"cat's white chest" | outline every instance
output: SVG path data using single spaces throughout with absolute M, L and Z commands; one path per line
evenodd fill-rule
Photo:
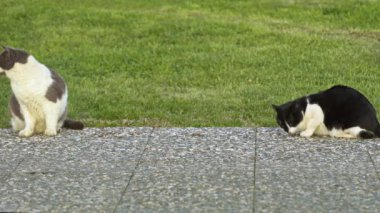
M 11 83 L 12 91 L 15 93 L 16 97 L 26 103 L 29 102 L 34 102 L 43 101 L 41 100 L 40 100 L 46 93 L 49 86 L 52 82 L 52 80 L 50 79 L 35 79 L 27 84 L 25 84 Z
M 12 89 L 16 97 L 20 103 L 22 107 L 25 107 L 36 120 L 39 121 L 44 120 L 44 114 L 42 110 L 43 102 L 47 101 L 43 94 L 46 93 L 46 88 L 44 91 L 43 88 L 37 87 L 28 89 L 24 87 L 22 87 L 12 86 Z
M 312 104 L 308 103 L 305 110 L 303 117 L 300 123 L 295 127 L 289 127 L 289 133 L 294 134 L 301 133 L 301 136 L 308 137 L 312 135 L 316 135 L 323 136 L 330 135 L 330 132 L 324 123 L 324 114 L 322 108 L 317 104 Z
M 19 101 L 31 111 L 31 113 L 36 114 L 39 118 L 42 113 L 41 111 L 41 107 L 46 100 L 45 95 L 49 86 L 52 82 L 52 79 L 47 78 L 43 78 L 39 76 L 37 76 L 32 80 L 25 84 L 21 84 L 16 81 L 18 83 L 11 83 L 12 90 Z
M 330 132 L 324 123 L 321 123 L 316 129 L 314 134 L 320 136 L 325 136 L 330 135 Z
M 49 86 L 52 84 L 53 80 L 51 77 L 50 70 L 43 65 L 36 62 L 37 63 L 25 64 L 26 65 L 19 64 L 15 64 L 14 71 L 6 73 L 11 80 L 11 84 L 12 90 L 15 93 L 16 97 L 25 100 L 33 99 L 39 96 L 44 96 Z

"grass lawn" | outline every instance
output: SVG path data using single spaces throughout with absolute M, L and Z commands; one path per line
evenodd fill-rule
M 69 117 L 85 121 L 87 126 L 276 126 L 271 103 L 279 104 L 303 95 L 326 89 L 334 84 L 345 84 L 356 88 L 366 95 L 380 113 L 380 0 L 262 0 L 230 1 L 200 0 L 186 1 L 180 0 L 0 0 L 0 43 L 27 50 L 41 62 L 58 71 L 65 79 L 69 88 Z M 3 75 L 0 79 L 0 89 L 3 94 L 0 99 L 0 127 L 9 127 L 8 102 L 10 91 L 9 81 Z

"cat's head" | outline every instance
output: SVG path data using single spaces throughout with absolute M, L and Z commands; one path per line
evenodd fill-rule
M 296 127 L 301 122 L 303 118 L 306 105 L 301 99 L 297 99 L 299 100 L 292 101 L 279 106 L 275 105 L 272 105 L 273 109 L 275 110 L 277 114 L 276 116 L 276 120 L 279 126 L 287 132 L 289 133 L 289 129 L 293 127 Z
M 0 74 L 5 74 L 3 73 L 12 69 L 16 63 L 20 63 L 23 64 L 27 63 L 29 55 L 28 53 L 22 50 L 3 46 L 3 51 L 0 55 Z

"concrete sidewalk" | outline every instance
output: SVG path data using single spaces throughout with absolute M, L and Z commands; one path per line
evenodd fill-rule
M 51 138 L 40 136 L 24 139 L 7 129 L 0 130 L 0 211 L 99 212 L 380 212 L 380 139 L 370 140 L 346 140 L 326 138 L 305 139 L 297 137 L 290 137 L 278 128 L 105 128 L 99 129 L 89 128 L 82 131 L 72 131 L 64 130 L 59 136 Z

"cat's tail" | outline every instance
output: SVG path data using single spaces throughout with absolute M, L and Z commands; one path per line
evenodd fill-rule
M 378 137 L 380 137 L 380 124 L 378 124 L 375 130 L 376 131 L 371 131 L 364 129 L 363 129 L 359 132 L 358 136 L 363 139 L 368 139 Z
M 66 128 L 76 130 L 82 130 L 84 128 L 84 124 L 82 122 L 69 119 L 66 119 L 63 124 L 63 127 Z

